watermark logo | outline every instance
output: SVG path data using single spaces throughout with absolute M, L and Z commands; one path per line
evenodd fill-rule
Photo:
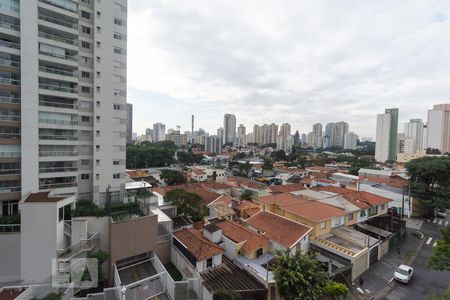
M 74 258 L 66 260 L 53 259 L 52 266 L 53 264 L 52 277 L 52 286 L 56 288 L 72 286 L 76 288 L 85 289 L 94 288 L 98 286 L 98 260 L 94 258 Z

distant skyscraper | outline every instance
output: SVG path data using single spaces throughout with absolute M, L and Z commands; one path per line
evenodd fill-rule
M 301 140 L 302 144 L 306 144 L 307 142 L 307 136 L 304 132 L 301 136 Z
M 294 135 L 294 145 L 297 146 L 301 144 L 301 138 L 298 130 L 297 130 Z
M 276 143 L 277 141 L 278 129 L 278 125 L 277 125 L 274 123 L 273 123 L 268 126 L 268 143 Z
M 165 135 L 166 129 L 166 128 L 164 124 L 160 123 L 157 123 L 153 124 L 153 140 L 154 142 L 163 141 L 166 139 L 166 133 Z
M 191 120 L 191 141 L 193 144 L 194 136 L 194 115 L 192 115 Z
M 358 136 L 353 132 L 349 132 L 345 134 L 344 140 L 344 144 L 343 148 L 345 149 L 354 150 L 356 149 L 357 145 Z
M 241 123 L 237 130 L 236 146 L 239 147 L 245 147 L 247 143 L 246 137 L 247 139 L 246 132 L 246 127 L 242 124 Z
M 397 144 L 398 118 L 399 111 L 396 107 L 391 109 L 386 109 L 384 114 L 378 114 L 377 117 L 376 144 L 375 155 L 375 159 L 380 162 L 384 162 L 388 160 L 394 161 L 396 160 Z
M 312 138 L 312 139 L 311 143 L 313 148 L 322 148 L 322 124 L 318 123 L 317 123 L 313 125 Z
M 133 106 L 131 103 L 127 103 L 127 122 L 126 139 L 126 143 L 128 144 L 132 143 L 133 139 L 133 130 L 132 126 L 133 122 Z
M 232 143 L 232 145 L 235 141 L 236 135 L 236 119 L 235 115 L 231 114 L 225 114 L 224 117 L 224 136 L 223 138 L 224 144 L 228 143 Z
M 335 146 L 336 144 L 336 123 L 327 123 L 325 127 L 325 136 L 329 137 L 330 141 L 330 146 Z
M 289 123 L 285 123 L 280 126 L 280 130 L 279 135 L 283 137 L 287 137 L 291 135 L 291 125 Z
M 258 144 L 262 144 L 261 127 L 259 125 L 255 124 L 253 127 L 253 142 Z
M 345 134 L 347 134 L 349 130 L 349 127 L 347 122 L 341 121 L 342 122 L 337 122 L 335 126 L 335 142 L 333 146 L 343 148 L 344 146 Z
M 407 144 L 405 148 L 405 152 L 404 153 L 414 154 L 418 150 L 422 150 L 424 149 L 423 145 L 423 141 L 424 125 L 422 120 L 420 119 L 411 119 L 410 122 L 404 124 L 404 128 L 405 140 L 407 140 Z
M 224 129 L 222 128 L 218 128 L 217 131 L 217 137 L 221 139 L 223 145 L 224 137 Z
M 442 153 L 446 153 L 450 152 L 450 104 L 440 104 L 438 105 L 434 105 L 433 109 L 428 111 L 427 134 L 427 143 L 426 147 L 435 149 L 439 149 Z
M 217 136 L 213 135 L 214 136 L 205 136 L 204 139 L 205 150 L 206 152 L 219 154 L 221 153 L 222 145 L 222 139 Z

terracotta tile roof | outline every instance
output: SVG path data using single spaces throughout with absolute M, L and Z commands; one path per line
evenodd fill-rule
M 205 181 L 207 182 L 202 182 L 202 186 L 203 186 L 211 190 L 215 190 L 230 189 L 231 187 L 231 186 L 223 182 L 211 181 Z
M 203 237 L 202 233 L 192 228 L 187 228 L 173 233 L 174 237 L 185 246 L 188 251 L 198 260 L 196 261 L 201 261 L 222 253 L 224 253 L 224 249 L 214 243 Z
M 249 217 L 253 216 L 261 211 L 259 207 L 255 208 L 248 208 L 244 209 L 244 211 Z
M 216 204 L 220 203 L 227 206 L 231 206 L 231 205 L 234 200 L 233 198 L 227 195 L 221 195 L 221 196 L 214 200 L 215 201 L 210 202 L 210 204 Z
M 231 176 L 229 177 L 228 178 L 228 184 L 229 184 L 235 187 L 245 187 L 253 189 L 257 189 L 261 190 L 269 188 L 267 186 L 267 185 L 249 180 L 247 179 L 239 178 Z
M 312 166 L 304 168 L 308 171 L 315 172 L 321 172 L 326 173 L 331 171 L 332 169 L 320 166 Z
M 33 202 L 37 203 L 38 202 L 57 202 L 62 200 L 66 198 L 67 197 L 61 197 L 50 195 L 50 193 L 51 192 L 48 191 L 44 192 L 30 193 L 24 201 L 28 203 Z
M 236 208 L 234 209 L 241 210 L 250 208 L 259 207 L 258 204 L 255 203 L 251 201 L 247 200 L 243 200 L 233 208 Z
M 272 240 L 282 245 L 287 248 L 293 247 L 293 244 L 303 237 L 313 229 L 306 225 L 293 221 L 281 216 L 265 211 L 260 211 L 260 212 L 249 218 L 244 222 L 247 224 L 263 232 L 263 234 Z
M 269 187 L 272 193 L 285 193 L 297 191 L 305 189 L 301 183 L 296 183 L 298 184 L 277 185 L 273 185 Z
M 332 192 L 340 195 L 350 202 L 356 206 L 360 208 L 368 208 L 375 205 L 385 204 L 392 201 L 391 199 L 376 195 L 368 192 L 362 191 L 357 191 L 344 188 L 337 187 L 331 186 L 324 187 L 317 187 L 318 190 Z
M 202 175 L 206 175 L 206 174 L 203 170 L 197 169 L 192 169 L 192 173 L 196 174 L 194 175 L 200 175 L 198 176 Z
M 303 184 L 311 184 L 312 183 L 312 179 L 310 178 L 304 178 L 299 181 Z
M 282 209 L 291 213 L 299 216 L 311 221 L 315 222 L 319 222 L 323 221 L 328 220 L 334 217 L 344 216 L 346 213 L 346 211 L 340 208 L 335 207 L 318 201 L 307 201 L 307 203 L 303 203 L 294 205 L 283 206 Z
M 230 239 L 236 243 L 240 243 L 244 242 L 242 249 L 249 252 L 252 252 L 269 245 L 269 239 L 246 228 L 232 221 L 225 220 L 215 224 L 222 229 L 223 235 Z
M 293 195 L 289 193 L 282 193 L 280 194 L 273 194 L 266 196 L 264 196 L 259 198 L 260 203 L 267 204 L 276 204 L 280 206 L 284 206 L 291 205 L 308 202 L 305 198 Z

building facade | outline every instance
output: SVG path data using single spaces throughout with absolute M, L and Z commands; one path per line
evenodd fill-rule
M 233 144 L 235 143 L 236 133 L 236 119 L 235 115 L 231 114 L 225 114 L 224 117 L 224 135 L 223 140 L 224 144 L 229 143 Z
M 160 122 L 153 124 L 153 140 L 154 142 L 163 141 L 166 139 L 166 128 L 165 124 L 159 123 Z
M 128 144 L 132 143 L 133 139 L 133 106 L 131 103 L 127 103 L 127 128 L 126 135 L 127 133 L 126 142 Z
M 353 132 L 349 132 L 345 134 L 344 141 L 344 147 L 342 148 L 346 149 L 355 150 L 357 146 L 357 144 L 358 136 Z
M 404 153 L 412 154 L 416 153 L 416 151 L 424 149 L 423 141 L 424 127 L 423 121 L 420 119 L 411 119 L 411 121 L 404 124 L 404 128 L 405 140 L 407 144 Z
M 443 154 L 449 152 L 450 152 L 450 104 L 440 104 L 438 105 L 434 105 L 432 109 L 428 111 L 427 134 L 427 143 L 426 147 L 434 149 L 439 149 Z
M 398 113 L 399 111 L 396 107 L 391 109 L 386 109 L 384 114 L 378 114 L 377 117 L 376 143 L 375 152 L 375 159 L 380 162 L 391 161 L 395 161 L 396 157 L 397 149 L 397 140 L 398 118 Z

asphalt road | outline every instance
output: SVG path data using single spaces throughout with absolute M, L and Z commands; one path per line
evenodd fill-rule
M 414 261 L 412 265 L 414 269 L 414 275 L 412 279 L 408 284 L 404 284 L 394 281 L 392 284 L 392 289 L 387 293 L 388 294 L 378 299 L 387 299 L 392 300 L 397 299 L 420 300 L 424 300 L 432 294 L 438 294 L 450 285 L 450 272 L 447 271 L 439 272 L 431 270 L 427 267 L 427 260 L 432 254 L 436 240 L 442 237 L 439 230 L 450 223 L 450 213 L 448 213 L 446 218 L 438 218 L 430 220 L 424 222 L 420 230 L 424 235 L 425 243 Z

